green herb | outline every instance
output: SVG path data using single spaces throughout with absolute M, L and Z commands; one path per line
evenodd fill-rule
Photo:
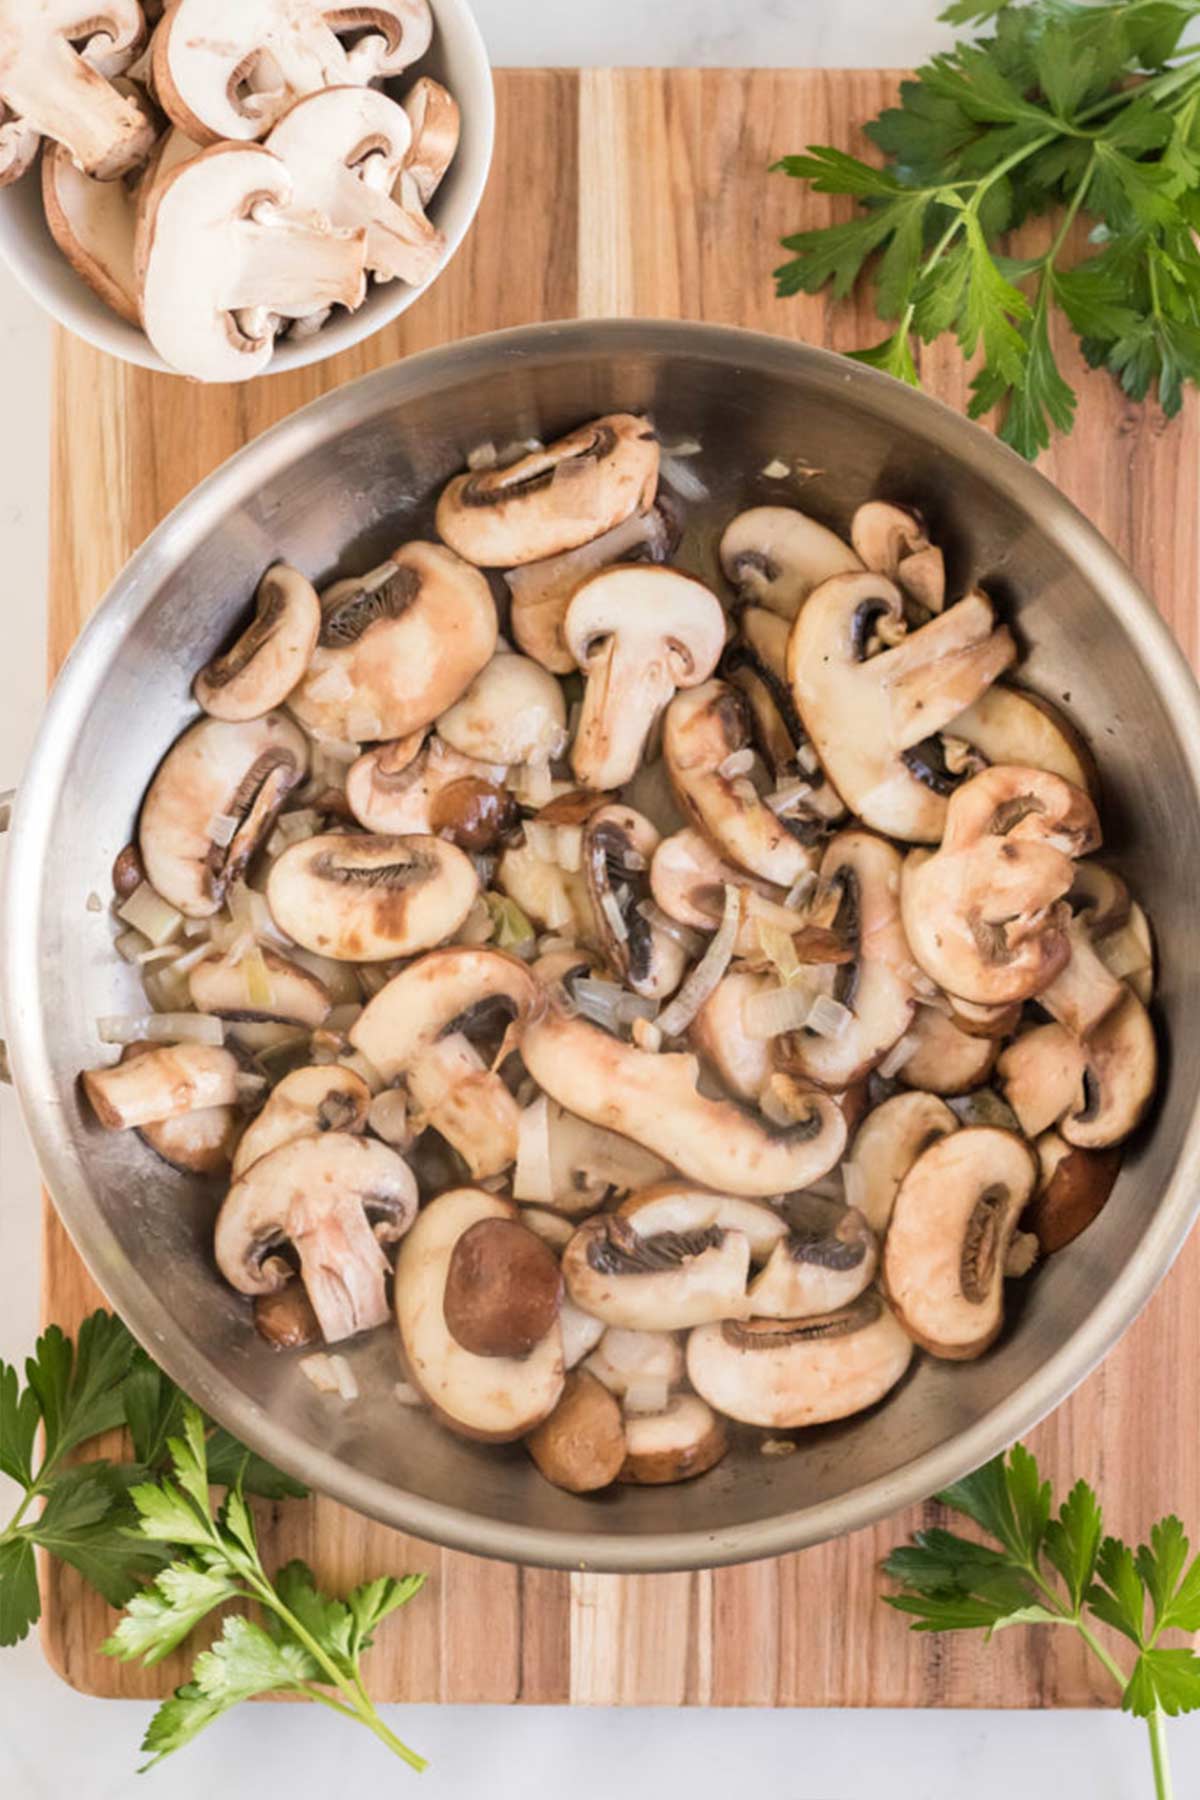
M 196 1407 L 184 1403 L 181 1435 L 168 1443 L 175 1478 L 133 1487 L 130 1496 L 138 1514 L 141 1539 L 172 1559 L 145 1590 L 134 1597 L 104 1651 L 123 1660 L 154 1664 L 175 1649 L 205 1618 L 232 1599 L 253 1602 L 262 1610 L 262 1624 L 240 1613 L 225 1617 L 217 1642 L 195 1659 L 191 1680 L 162 1705 L 152 1719 L 142 1746 L 154 1766 L 239 1702 L 265 1693 L 286 1693 L 321 1705 L 362 1724 L 415 1770 L 424 1769 L 425 1761 L 401 1742 L 383 1722 L 366 1692 L 360 1663 L 379 1624 L 421 1590 L 425 1576 L 384 1577 L 355 1588 L 343 1602 L 320 1593 L 307 1566 L 294 1560 L 270 1580 L 260 1558 L 254 1524 L 239 1478 L 216 1511 L 212 1509 L 205 1421 Z
M 482 896 L 492 920 L 492 931 L 491 942 L 501 949 L 515 948 L 534 939 L 536 933 L 524 911 L 508 896 L 489 890 Z
M 988 1638 L 1006 1627 L 1028 1624 L 1066 1627 L 1077 1632 L 1117 1685 L 1123 1710 L 1148 1721 L 1157 1797 L 1167 1800 L 1172 1793 L 1164 1719 L 1200 1708 L 1200 1659 L 1190 1647 L 1162 1643 L 1165 1633 L 1200 1631 L 1200 1557 L 1191 1558 L 1189 1541 L 1178 1518 L 1170 1515 L 1151 1527 L 1149 1542 L 1134 1549 L 1104 1532 L 1101 1507 L 1094 1491 L 1080 1480 L 1059 1508 L 1031 1453 L 1019 1445 L 937 1497 L 942 1505 L 971 1519 L 1001 1547 L 995 1548 L 939 1528 L 917 1533 L 911 1543 L 892 1552 L 883 1568 L 904 1590 L 886 1603 L 916 1618 L 915 1631 L 983 1630 Z M 1094 1635 L 1096 1621 L 1112 1628 L 1134 1645 L 1136 1659 L 1125 1668 Z
M 958 0 L 941 17 L 954 24 L 992 28 L 992 34 L 935 57 L 901 88 L 900 102 L 865 127 L 886 161 L 881 169 L 837 149 L 815 145 L 774 165 L 825 194 L 852 196 L 862 208 L 852 219 L 784 239 L 794 257 L 775 273 L 781 296 L 831 285 L 834 298 L 845 298 L 870 264 L 880 317 L 896 324 L 884 340 L 853 355 L 914 385 L 919 381 L 913 345 L 953 332 L 964 356 L 983 355 L 972 384 L 971 417 L 1002 407 L 1001 437 L 1030 459 L 1073 423 L 1077 395 L 1057 367 L 1049 325 L 1055 309 L 1066 316 L 1090 365 L 1107 368 L 1131 397 L 1142 401 L 1154 387 L 1168 417 L 1179 411 L 1184 383 L 1200 381 L 1200 253 L 1193 235 L 1200 227 L 1200 50 L 1179 55 L 1180 36 L 1200 11 L 1200 0 L 1028 0 Z M 1049 246 L 1037 255 L 1014 261 L 996 248 L 1004 233 L 1043 213 L 1052 216 Z M 1071 266 L 1067 246 L 1077 218 L 1089 221 L 1088 252 Z

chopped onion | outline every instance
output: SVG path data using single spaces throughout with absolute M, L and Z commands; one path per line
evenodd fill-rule
M 394 1147 L 404 1147 L 409 1141 L 411 1134 L 409 1129 L 407 1098 L 402 1088 L 388 1088 L 373 1098 L 368 1111 L 368 1125 L 375 1134 Z
M 209 937 L 211 930 L 211 919 L 185 919 L 183 929 L 183 936 L 190 940 Z
M 704 955 L 666 1009 L 658 1016 L 656 1023 L 665 1038 L 678 1037 L 685 1031 L 726 973 L 734 951 L 741 917 L 742 896 L 739 888 L 726 883 L 724 890 L 724 908 L 721 922 Z
M 557 828 L 556 835 L 555 855 L 558 866 L 568 873 L 578 873 L 582 867 L 582 850 L 583 828 L 577 825 L 564 825 Z
M 841 1164 L 841 1172 L 843 1183 L 843 1196 L 847 1207 L 855 1208 L 860 1211 L 865 1211 L 868 1185 L 866 1172 L 852 1160 L 847 1160 Z
M 287 1051 L 309 1046 L 311 1034 L 287 1023 L 270 1021 L 235 1020 L 226 1023 L 227 1034 L 258 1058 L 277 1055 Z
M 839 1039 L 852 1022 L 854 1015 L 852 1011 L 827 995 L 819 994 L 813 1002 L 811 1010 L 805 1022 L 807 1028 L 823 1038 Z
M 810 782 L 802 781 L 793 781 L 779 786 L 764 797 L 767 805 L 778 817 L 788 814 L 812 794 L 812 786 Z
M 268 1086 L 267 1078 L 263 1075 L 239 1070 L 235 1078 L 235 1083 L 239 1100 L 251 1104 L 260 1097 Z
M 623 1399 L 624 1409 L 627 1414 L 639 1416 L 657 1414 L 666 1410 L 669 1398 L 669 1382 L 665 1376 L 637 1375 L 628 1382 Z
M 339 1392 L 339 1383 L 333 1370 L 331 1357 L 323 1353 L 317 1353 L 301 1360 L 298 1366 L 303 1374 L 320 1393 L 333 1394 Z
M 424 1404 L 418 1391 L 409 1383 L 402 1381 L 398 1381 L 394 1384 L 393 1393 L 394 1397 L 400 1405 L 412 1408 L 419 1408 Z
M 774 480 L 784 480 L 791 472 L 789 464 L 780 458 L 774 458 L 760 471 L 763 477 Z
M 689 458 L 701 454 L 703 447 L 699 440 L 692 438 L 687 438 L 673 444 L 661 444 L 661 455 L 675 458 Z
M 790 930 L 763 917 L 755 917 L 755 933 L 763 956 L 771 963 L 781 982 L 786 986 L 799 977 L 802 966 L 797 955 L 793 936 Z
M 178 934 L 183 924 L 183 915 L 168 904 L 148 882 L 142 882 L 117 910 L 117 915 L 124 923 L 137 929 L 155 946 L 166 943 Z
M 778 1438 L 764 1438 L 760 1445 L 760 1455 L 771 1458 L 785 1458 L 795 1453 L 798 1447 L 794 1440 Z
M 518 1123 L 518 1146 L 512 1189 L 514 1200 L 551 1205 L 555 1197 L 550 1146 L 550 1118 L 548 1097 L 543 1094 L 521 1112 Z
M 504 446 L 496 452 L 496 466 L 502 469 L 512 465 L 528 456 L 544 452 L 546 445 L 538 438 L 528 438 L 524 440 L 514 440 Z
M 615 1032 L 618 1026 L 617 1009 L 625 991 L 619 986 L 610 982 L 584 977 L 575 981 L 572 988 L 572 996 L 580 1015 L 607 1030 Z
M 169 1013 L 186 1010 L 190 1005 L 190 994 L 187 980 L 176 975 L 170 965 L 146 969 L 142 974 L 142 985 L 148 1001 L 156 1013 Z
M 600 909 L 615 938 L 622 944 L 628 941 L 629 931 L 617 897 L 613 892 L 605 890 L 599 897 Z
M 536 947 L 536 935 L 532 924 L 520 906 L 508 896 L 488 891 L 483 897 L 491 917 L 493 932 L 493 940 L 497 948 L 521 951 L 524 946 Z
M 291 947 L 288 953 L 290 959 L 315 976 L 324 983 L 334 1004 L 357 1001 L 362 995 L 355 967 L 348 963 L 324 957 L 297 947 Z
M 378 1068 L 360 1051 L 336 1058 L 340 1065 L 359 1075 L 369 1088 L 373 1096 L 380 1094 L 387 1085 Z
M 86 910 L 91 913 L 101 913 L 104 909 L 104 903 L 99 894 L 93 890 L 88 896 L 86 902 Z
M 722 779 L 731 780 L 749 773 L 754 764 L 754 751 L 749 747 L 743 747 L 727 756 L 718 766 L 717 773 Z
M 710 489 L 687 465 L 686 461 L 676 459 L 670 455 L 661 455 L 660 460 L 660 480 L 686 501 L 701 503 L 709 498 Z
M 119 1015 L 102 1017 L 97 1020 L 97 1031 L 102 1042 L 121 1046 L 141 1042 L 168 1043 L 191 1042 L 220 1048 L 224 1043 L 225 1029 L 222 1021 L 214 1016 L 191 1013 L 159 1013 L 137 1016 Z
M 573 951 L 578 947 L 574 936 L 547 934 L 537 940 L 537 951 L 539 956 L 545 956 L 561 951 Z
M 788 891 L 783 903 L 786 909 L 799 909 L 817 887 L 818 878 L 815 871 L 809 870 L 800 876 Z
M 358 1382 L 346 1357 L 340 1354 L 336 1354 L 329 1357 L 329 1362 L 341 1399 L 346 1402 L 351 1402 L 357 1399 L 360 1393 Z
M 760 797 L 754 782 L 744 775 L 733 780 L 731 785 L 734 796 L 744 805 L 752 805 L 758 802 Z
M 241 821 L 234 815 L 218 812 L 209 821 L 208 834 L 214 844 L 221 848 L 227 848 L 237 834 Z
M 466 460 L 468 469 L 474 472 L 482 470 L 492 469 L 497 466 L 498 456 L 496 445 L 491 441 L 486 441 L 473 448 L 468 454 Z
M 556 863 L 557 859 L 556 831 L 553 826 L 530 820 L 525 824 L 524 831 L 526 843 L 534 856 L 547 863 Z
M 747 1037 L 760 1041 L 765 1041 L 803 1028 L 812 1009 L 813 997 L 811 990 L 804 986 L 773 987 L 747 996 L 742 1005 L 742 1022 Z
M 1003 1098 L 992 1089 L 983 1087 L 965 1095 L 948 1098 L 947 1103 L 965 1126 L 993 1126 L 1020 1134 L 1019 1122 L 1013 1110 Z
M 655 1001 L 636 994 L 623 992 L 616 1009 L 617 1023 L 630 1025 L 639 1020 L 649 1022 L 657 1020 L 658 1007 Z
M 140 953 L 150 948 L 147 940 L 142 933 L 130 928 L 116 938 L 114 947 L 126 963 L 136 963 L 140 961 Z
M 356 970 L 358 979 L 365 997 L 368 1001 L 380 993 L 387 984 L 389 978 L 381 964 L 360 965 Z
M 172 974 L 181 977 L 189 975 L 191 971 L 212 955 L 212 945 L 202 942 L 175 958 L 168 966 Z
M 274 990 L 269 971 L 261 950 L 256 943 L 250 946 L 243 957 L 241 965 L 249 1011 L 268 1011 L 275 1003 Z
M 650 1054 L 656 1054 L 661 1050 L 663 1040 L 661 1031 L 656 1022 L 642 1018 L 635 1018 L 632 1022 L 631 1032 L 632 1040 L 636 1047 Z
M 884 1080 L 891 1080 L 898 1074 L 919 1047 L 919 1041 L 915 1034 L 905 1033 L 893 1046 L 877 1066 L 877 1072 Z
M 480 946 L 488 942 L 493 934 L 494 924 L 491 912 L 483 896 L 479 894 L 476 898 L 466 919 L 455 936 L 454 943 L 470 947 Z
M 632 873 L 646 872 L 648 866 L 647 858 L 639 851 L 632 847 L 626 847 L 622 856 L 623 868 Z
M 158 946 L 151 946 L 141 951 L 136 958 L 138 965 L 144 967 L 150 964 L 163 961 L 170 961 L 177 956 L 177 946 L 172 943 Z

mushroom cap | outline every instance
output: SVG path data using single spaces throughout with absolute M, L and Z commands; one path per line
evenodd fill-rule
M 221 908 L 229 882 L 239 877 L 270 830 L 287 794 L 302 782 L 308 770 L 308 744 L 301 730 L 280 714 L 270 714 L 261 719 L 237 724 L 204 718 L 186 730 L 166 754 L 147 791 L 139 819 L 138 842 L 147 878 L 165 900 L 189 917 L 211 917 Z M 216 818 L 237 818 L 241 823 L 231 842 L 222 849 L 212 837 Z
M 713 1225 L 686 1231 L 666 1231 L 645 1235 L 623 1215 L 602 1215 L 581 1224 L 563 1255 L 563 1276 L 573 1301 L 594 1317 L 631 1330 L 676 1330 L 712 1320 L 744 1315 L 750 1252 L 748 1241 L 740 1232 Z
M 787 675 L 787 647 L 790 634 L 789 621 L 761 606 L 746 606 L 738 614 L 736 639 L 728 646 L 722 661 L 722 674 L 743 692 L 750 708 L 750 730 L 757 751 L 772 772 L 778 787 L 802 785 L 808 791 L 791 800 L 786 809 L 789 816 L 841 821 L 846 810 L 818 762 L 797 709 Z
M 518 1358 L 529 1355 L 557 1322 L 563 1295 L 563 1281 L 557 1256 L 541 1237 L 515 1218 L 486 1218 L 477 1221 L 457 1238 L 449 1260 L 443 1298 L 444 1321 L 458 1345 L 480 1357 Z
M 66 146 L 47 141 L 42 161 L 42 186 L 45 215 L 52 237 L 72 266 L 98 296 L 124 320 L 140 327 L 135 264 L 136 202 L 128 187 L 122 180 L 98 180 L 79 170 Z
M 940 1138 L 959 1130 L 959 1120 L 943 1100 L 928 1092 L 912 1092 L 894 1095 L 869 1113 L 856 1134 L 849 1159 L 842 1167 L 848 1201 L 862 1211 L 871 1227 L 880 1237 L 886 1232 L 900 1184 L 920 1155 Z
M 897 1075 L 904 1086 L 938 1095 L 956 1096 L 967 1093 L 988 1081 L 1000 1050 L 997 1039 L 967 1033 L 951 1018 L 934 1006 L 923 1005 L 916 1008 L 905 1036 L 911 1051 Z
M 788 507 L 762 506 L 740 513 L 727 527 L 720 544 L 720 558 L 723 571 L 742 601 L 768 609 L 786 620 L 793 620 L 812 591 L 833 575 L 861 570 L 860 557 L 845 541 L 804 513 Z
M 515 1218 L 512 1204 L 484 1190 L 465 1188 L 445 1192 L 425 1206 L 401 1248 L 395 1279 L 395 1309 L 405 1356 L 413 1380 L 445 1423 L 462 1435 L 491 1442 L 509 1442 L 528 1433 L 552 1412 L 562 1393 L 564 1381 L 562 1337 L 557 1321 L 528 1355 L 514 1358 L 475 1355 L 458 1344 L 446 1323 L 444 1305 L 449 1268 L 456 1245 L 464 1233 L 483 1220 Z
M 234 1155 L 232 1172 L 235 1182 L 261 1157 L 296 1139 L 332 1132 L 356 1134 L 365 1130 L 372 1096 L 368 1085 L 354 1070 L 335 1064 L 300 1067 L 284 1076 L 271 1091 L 261 1112 L 247 1126 Z
M 1094 802 L 1086 792 L 1048 771 L 1016 765 L 996 765 L 978 773 L 958 788 L 948 804 L 942 851 L 970 849 L 990 836 L 1002 836 L 1009 841 L 1047 846 L 1072 859 L 1083 857 L 1100 846 L 1101 832 Z
M 618 1403 L 601 1383 L 584 1369 L 567 1375 L 561 1398 L 551 1415 L 526 1437 L 526 1446 L 541 1475 L 557 1486 L 577 1495 L 608 1487 L 618 1476 L 627 1457 L 625 1432 Z
M 775 1246 L 766 1265 L 748 1287 L 748 1311 L 753 1317 L 791 1320 L 827 1316 L 856 1301 L 874 1279 L 880 1254 L 877 1239 L 862 1213 L 851 1207 L 823 1221 L 792 1227 Z
M 313 585 L 298 570 L 279 562 L 268 569 L 257 589 L 255 618 L 228 649 L 205 666 L 192 685 L 197 701 L 211 717 L 237 722 L 255 719 L 283 704 L 305 674 L 317 642 L 321 621 L 320 603 Z
M 403 106 L 410 123 L 411 140 L 404 162 L 404 171 L 413 181 L 420 204 L 427 207 L 456 154 L 460 138 L 461 118 L 458 104 L 448 90 L 430 77 L 424 76 L 416 81 L 404 97 Z
M 271 995 L 267 1005 L 256 1004 L 250 995 L 244 965 L 224 959 L 203 961 L 190 972 L 189 987 L 193 1004 L 199 1012 L 216 1015 L 229 1020 L 286 1022 L 315 1028 L 323 1024 L 332 1007 L 330 992 L 318 976 L 266 945 L 259 948 Z
M 351 1043 L 390 1081 L 399 1079 L 444 1035 L 458 1031 L 471 1013 L 490 1003 L 502 1003 L 519 1023 L 542 1005 L 542 990 L 527 965 L 507 953 L 491 949 L 453 946 L 429 953 L 396 974 L 369 1003 L 350 1031 Z
M 255 1331 L 273 1348 L 287 1350 L 303 1348 L 320 1341 L 321 1335 L 319 1323 L 301 1283 L 293 1282 L 273 1294 L 258 1296 L 253 1305 Z
M 676 1395 L 661 1413 L 630 1416 L 625 1421 L 626 1456 L 618 1478 L 625 1485 L 664 1485 L 699 1477 L 717 1464 L 727 1452 L 728 1440 L 725 1424 L 704 1401 L 691 1394 Z
M 667 1180 L 642 1189 L 621 1202 L 616 1213 L 630 1222 L 641 1237 L 652 1237 L 662 1234 L 685 1234 L 715 1227 L 746 1237 L 752 1263 L 765 1263 L 775 1249 L 788 1235 L 787 1223 L 773 1207 L 761 1201 L 717 1193 L 682 1182 Z
M 660 501 L 646 511 L 633 514 L 611 530 L 574 549 L 505 572 L 511 596 L 511 629 L 520 650 L 556 675 L 573 674 L 577 663 L 565 643 L 564 628 L 568 604 L 580 583 L 603 567 L 635 561 L 664 563 L 676 550 L 680 534 L 674 517 Z
M 1002 1050 L 996 1066 L 997 1082 L 1003 1097 L 1016 1116 L 1024 1134 L 1032 1140 L 1059 1122 L 1068 1111 L 1083 1104 L 1083 1053 L 1078 1041 L 1062 1024 L 1055 1023 L 1027 1028 Z
M 1039 1136 L 1035 1146 L 1039 1162 L 1039 1186 L 1023 1223 L 1036 1234 L 1042 1255 L 1052 1255 L 1074 1241 L 1098 1216 L 1108 1200 L 1120 1170 L 1123 1152 L 1118 1148 L 1087 1150 L 1071 1146 L 1054 1130 Z
M 1078 729 L 1057 709 L 1040 696 L 1004 681 L 998 681 L 945 727 L 948 734 L 968 743 L 992 764 L 1027 767 L 1051 772 L 1096 799 L 1100 783 L 1094 756 Z
M 883 1299 L 869 1290 L 847 1307 L 823 1318 L 803 1320 L 730 1320 L 697 1328 L 688 1339 L 687 1372 L 694 1387 L 716 1410 L 742 1422 L 769 1429 L 796 1429 L 847 1417 L 877 1403 L 902 1378 L 911 1360 L 914 1345 Z
M 1062 1136 L 1075 1148 L 1100 1149 L 1120 1142 L 1135 1130 L 1148 1112 L 1157 1086 L 1157 1048 L 1154 1029 L 1145 1007 L 1131 989 L 1119 1004 L 1090 1034 L 1083 1044 L 1083 1103 L 1060 1122 Z
M 478 873 L 467 855 L 442 839 L 421 836 L 393 837 L 329 833 L 290 846 L 272 865 L 267 884 L 267 901 L 276 924 L 305 949 L 339 960 L 358 962 L 386 961 L 424 951 L 453 935 L 464 922 L 479 891 Z
M 437 720 L 438 737 L 459 753 L 481 762 L 506 766 L 516 764 L 543 766 L 561 755 L 566 743 L 566 706 L 560 683 L 537 662 L 508 651 L 493 656 L 454 705 Z
M 945 574 L 941 551 L 930 543 L 922 517 L 915 509 L 889 502 L 876 500 L 863 503 L 855 512 L 851 526 L 851 543 L 865 567 L 896 580 L 905 593 L 924 604 L 931 613 L 942 611 L 945 595 Z
M 346 782 L 346 800 L 355 819 L 368 831 L 394 835 L 437 835 L 434 816 L 444 816 L 449 804 L 443 797 L 452 788 L 466 782 L 483 784 L 498 791 L 506 773 L 505 766 L 481 762 L 450 748 L 436 734 L 426 740 L 416 739 L 416 749 L 409 754 L 415 738 L 376 747 L 357 759 L 349 769 Z
M 754 1106 L 771 1077 L 775 1065 L 770 1039 L 748 1036 L 742 1009 L 751 997 L 777 985 L 772 975 L 756 975 L 740 969 L 722 977 L 688 1028 L 688 1043 L 715 1071 L 723 1086 L 737 1099 Z
M 442 545 L 418 541 L 400 547 L 387 562 L 365 576 L 339 582 L 322 594 L 322 631 L 306 677 L 290 699 L 290 709 L 315 736 L 352 742 L 404 739 L 427 726 L 458 699 L 495 652 L 498 630 L 495 607 L 486 578 Z
M 444 489 L 437 507 L 437 529 L 442 539 L 467 560 L 481 567 L 510 568 L 554 556 L 583 545 L 653 504 L 658 483 L 659 441 L 645 420 L 629 414 L 611 414 L 596 420 L 507 467 L 457 475 Z

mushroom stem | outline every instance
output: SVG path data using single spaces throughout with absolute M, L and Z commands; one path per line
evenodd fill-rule
M 407 1074 L 407 1087 L 413 1107 L 463 1156 L 475 1180 L 502 1173 L 516 1160 L 521 1109 L 499 1076 L 491 1073 L 465 1034 L 453 1031 L 420 1055 Z
M 155 133 L 148 116 L 134 100 L 124 96 L 79 54 L 68 39 L 52 26 L 34 26 L 25 34 L 15 25 L 15 49 L 0 48 L 0 61 L 5 101 L 24 126 L 64 143 L 85 173 L 112 180 L 145 159 L 153 148 Z
M 230 1104 L 237 1099 L 237 1062 L 229 1051 L 204 1045 L 179 1045 L 149 1053 L 108 1068 L 86 1072 L 83 1077 L 84 1089 L 100 1123 L 108 1130 L 134 1129 L 202 1109 Z
M 616 789 L 632 779 L 637 770 L 644 745 L 656 721 L 675 693 L 675 683 L 661 661 L 645 659 L 645 644 L 628 645 L 615 633 L 603 651 L 589 662 L 585 693 L 572 755 L 572 768 L 578 782 L 602 792 Z
M 389 1311 L 383 1282 L 389 1264 L 370 1224 L 359 1195 L 349 1192 L 331 1206 L 326 1195 L 298 1194 L 289 1212 L 289 1232 L 300 1261 L 301 1277 L 326 1342 L 333 1343 L 386 1323 Z
M 224 302 L 231 311 L 242 312 L 257 308 L 278 310 L 282 296 L 286 297 L 288 316 L 302 316 L 338 302 L 351 309 L 360 303 L 363 295 L 362 233 L 316 230 L 301 217 L 281 214 L 264 202 L 242 226 L 239 236 L 239 265 Z

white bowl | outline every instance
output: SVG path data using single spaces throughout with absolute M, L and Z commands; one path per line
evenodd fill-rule
M 341 312 L 313 338 L 294 343 L 282 339 L 265 374 L 281 373 L 321 362 L 370 337 L 408 309 L 438 279 L 463 240 L 478 209 L 486 184 L 494 148 L 495 110 L 491 70 L 482 35 L 466 0 L 429 0 L 436 24 L 433 45 L 419 63 L 387 86 L 399 98 L 420 75 L 432 75 L 452 92 L 462 112 L 462 135 L 457 155 L 428 210 L 448 241 L 445 259 L 431 281 L 418 289 L 398 281 L 374 286 L 356 313 Z M 22 180 L 0 191 L 0 256 L 27 292 L 57 322 L 97 348 L 117 358 L 158 372 L 173 373 L 140 329 L 114 314 L 74 270 L 51 237 L 43 212 L 40 167 L 35 167 Z

